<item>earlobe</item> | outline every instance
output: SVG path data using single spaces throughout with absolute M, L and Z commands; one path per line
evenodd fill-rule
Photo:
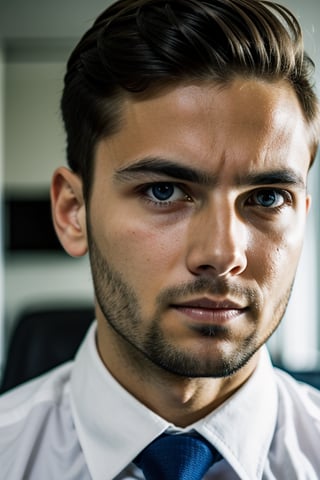
M 79 176 L 65 167 L 61 167 L 55 171 L 52 179 L 51 190 L 51 195 L 52 213 L 54 226 L 59 239 L 65 250 L 72 256 L 81 256 L 87 253 L 86 215 L 82 189 L 82 182 Z

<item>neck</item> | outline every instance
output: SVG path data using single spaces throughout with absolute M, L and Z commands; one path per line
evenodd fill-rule
M 104 320 L 101 326 L 98 322 L 98 331 L 97 344 L 99 353 L 103 362 L 115 379 L 131 394 L 147 407 L 161 417 L 178 427 L 186 427 L 204 417 L 218 407 L 241 387 L 254 371 L 258 360 L 258 354 L 255 354 L 247 364 L 231 376 L 220 378 L 187 378 L 169 372 L 154 364 L 141 353 L 136 350 L 109 328 Z

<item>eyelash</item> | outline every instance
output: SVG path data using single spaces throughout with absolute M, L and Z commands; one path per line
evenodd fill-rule
M 171 206 L 177 202 L 191 202 L 192 198 L 186 191 L 186 187 L 178 183 L 170 182 L 152 182 L 154 183 L 144 184 L 138 188 L 138 192 L 144 200 L 153 205 L 159 207 L 167 207 Z M 163 199 L 163 200 L 158 199 L 158 200 L 152 198 L 148 191 L 157 187 L 161 187 L 163 188 L 168 187 L 172 187 L 173 191 L 173 196 L 175 189 L 178 189 L 182 194 L 178 194 L 180 198 L 177 198 L 172 200 L 171 197 L 167 200 Z
M 188 194 L 186 186 L 173 182 L 153 182 L 139 186 L 138 192 L 145 201 L 157 207 L 169 207 L 178 202 L 192 202 L 193 198 Z M 291 205 L 293 201 L 292 195 L 288 191 L 279 188 L 263 187 L 250 192 L 245 201 L 245 205 L 255 207 L 259 207 L 267 211 L 268 210 L 275 212 L 279 211 L 287 205 Z M 168 200 L 153 199 L 148 191 L 159 186 L 163 188 L 167 187 L 172 188 L 173 193 Z M 267 196 L 268 194 L 274 196 L 276 198 L 282 197 L 281 203 L 278 205 L 272 206 L 267 206 L 261 205 L 257 202 L 257 198 L 259 195 L 263 195 Z M 171 196 L 175 194 L 175 189 L 178 189 L 181 193 L 180 198 L 174 198 L 172 201 Z M 256 201 L 252 200 L 256 197 Z
M 264 188 L 260 188 L 252 192 L 247 199 L 246 202 L 250 207 L 250 203 L 254 197 L 258 197 L 258 195 L 266 195 L 271 194 L 275 197 L 282 197 L 282 201 L 280 205 L 268 206 L 259 205 L 258 202 L 251 203 L 252 206 L 257 206 L 261 208 L 266 210 L 279 211 L 287 205 L 292 205 L 293 201 L 292 195 L 286 190 L 275 188 L 266 187 Z

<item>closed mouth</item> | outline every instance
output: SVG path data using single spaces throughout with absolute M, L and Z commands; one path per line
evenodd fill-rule
M 172 304 L 172 308 L 189 308 L 215 310 L 243 310 L 247 308 L 247 307 L 228 299 L 218 300 L 211 299 L 207 297 L 203 297 L 192 300 L 184 302 L 180 302 L 176 304 Z
M 193 322 L 207 324 L 223 324 L 237 318 L 247 311 L 248 307 L 227 299 L 219 300 L 215 300 L 205 297 L 170 305 L 170 306 L 185 317 L 189 318 Z

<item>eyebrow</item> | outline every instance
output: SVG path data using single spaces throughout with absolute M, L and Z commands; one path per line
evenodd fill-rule
M 172 178 L 191 182 L 202 185 L 210 185 L 216 182 L 216 177 L 196 168 L 184 165 L 159 157 L 146 157 L 116 171 L 114 175 L 116 180 L 123 181 L 128 181 L 135 177 L 153 174 L 160 176 L 167 176 Z
M 156 177 L 161 176 L 165 176 L 182 181 L 186 181 L 204 186 L 215 186 L 218 182 L 218 174 L 212 174 L 196 168 L 185 165 L 160 157 L 147 157 L 138 160 L 127 166 L 119 169 L 115 171 L 114 176 L 115 180 L 121 182 L 131 181 L 136 178 L 143 178 L 145 175 L 150 182 L 150 174 L 154 174 Z M 253 172 L 242 174 L 236 174 L 235 185 L 239 186 L 271 185 L 276 184 L 287 185 L 291 185 L 304 190 L 306 187 L 303 177 L 292 168 L 283 168 L 262 172 Z
M 274 184 L 291 185 L 295 186 L 300 189 L 305 189 L 306 185 L 303 177 L 292 168 L 284 168 L 286 169 L 273 170 L 260 173 L 253 173 L 245 174 L 242 178 L 241 174 L 237 182 L 240 185 L 263 185 Z

